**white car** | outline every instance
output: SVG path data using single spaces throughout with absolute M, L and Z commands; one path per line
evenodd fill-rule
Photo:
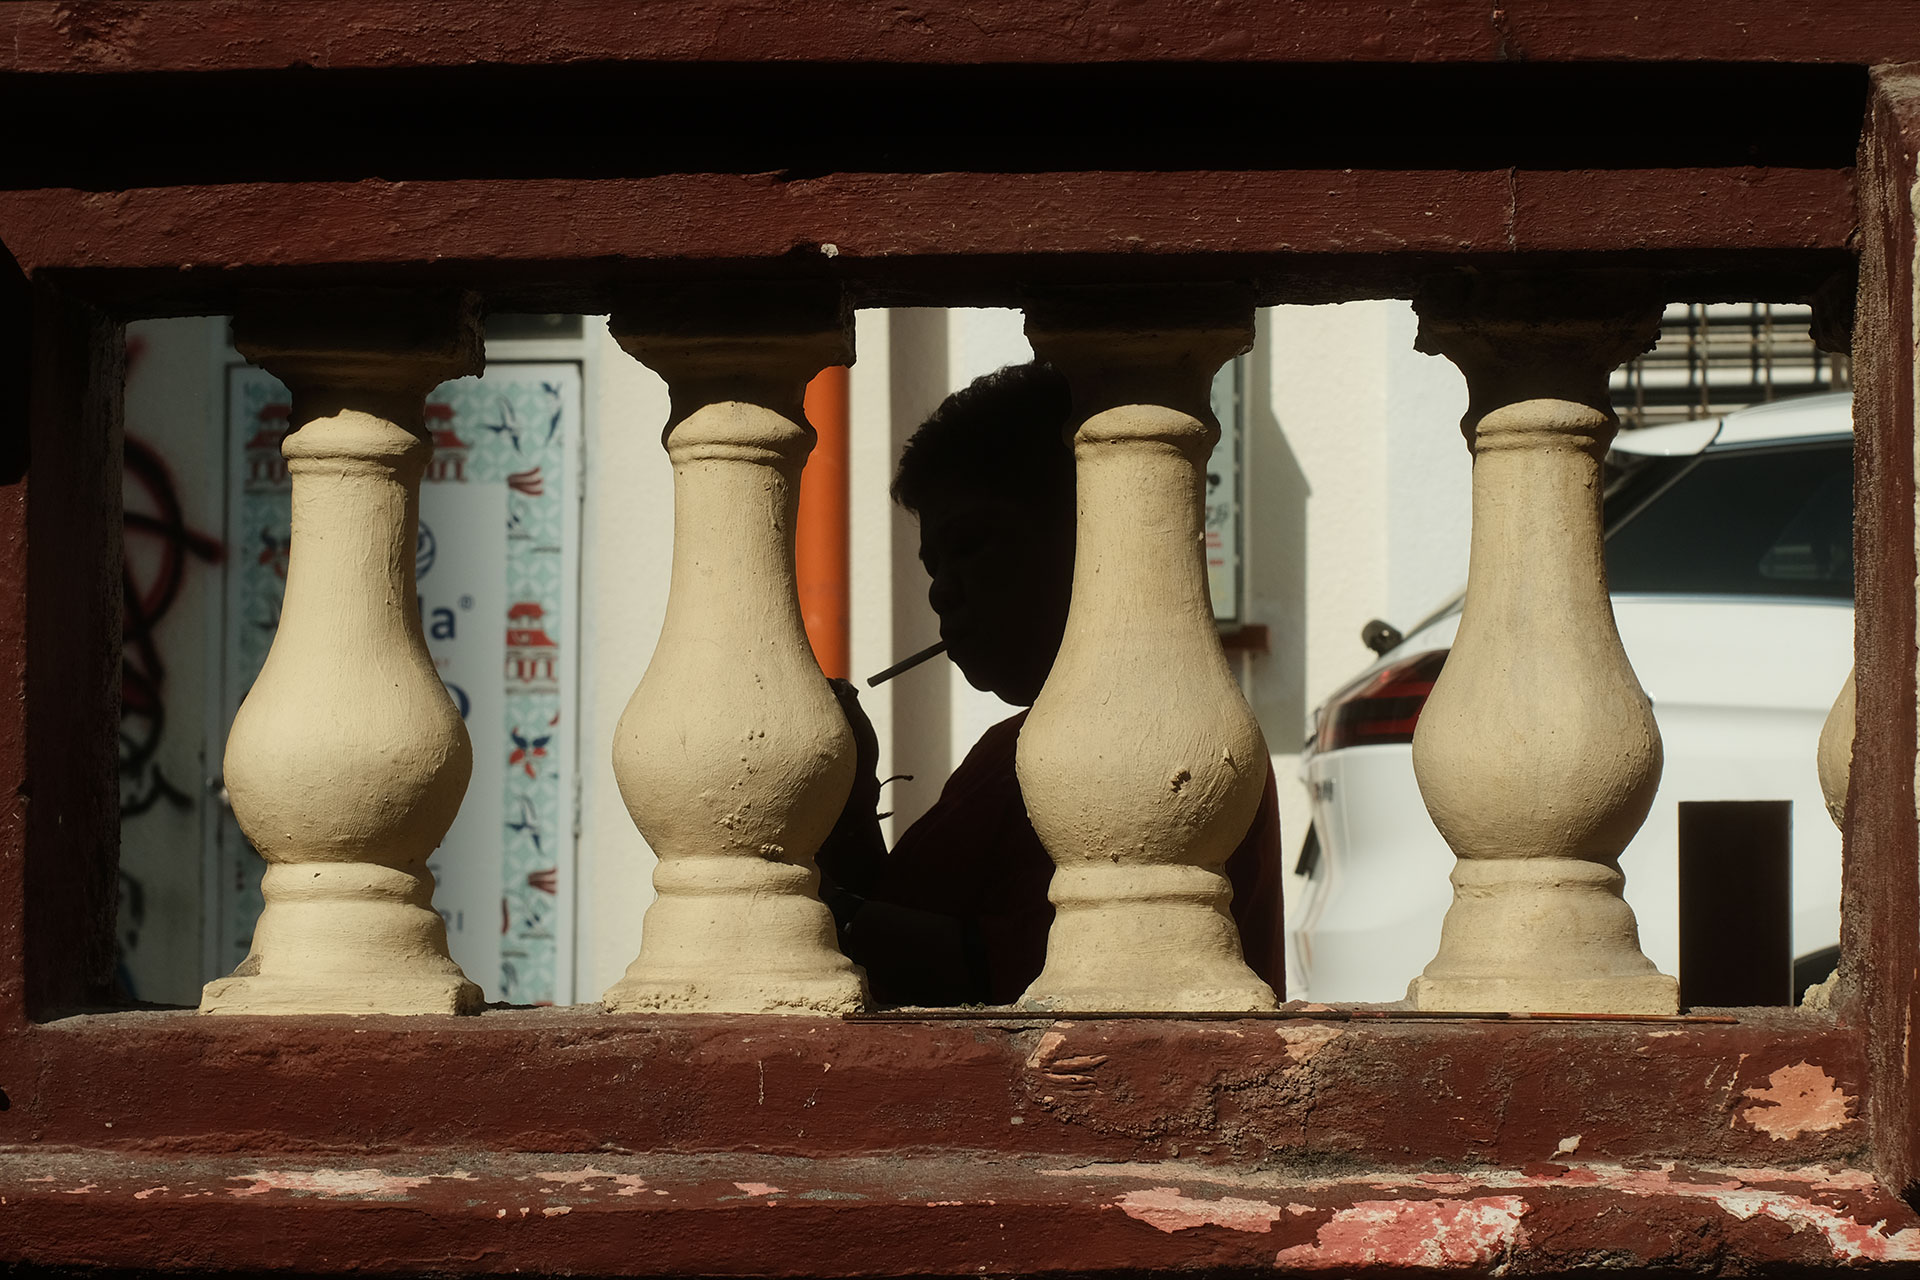
M 1678 973 L 1677 803 L 1684 800 L 1791 800 L 1792 808 L 1791 926 L 1796 994 L 1831 971 L 1838 953 L 1841 842 L 1824 809 L 1814 762 L 1819 730 L 1853 663 L 1852 398 L 1845 392 L 1771 403 L 1708 419 L 1621 433 L 1614 443 L 1606 502 L 1607 558 L 1614 613 L 1627 654 L 1653 705 L 1664 745 L 1664 771 L 1651 814 L 1620 859 L 1644 952 L 1667 974 Z M 1363 633 L 1382 658 L 1316 710 L 1300 772 L 1311 793 L 1312 824 L 1296 868 L 1307 880 L 1289 903 L 1289 995 L 1321 1001 L 1398 1001 L 1437 950 L 1454 859 L 1426 812 L 1413 772 L 1410 745 L 1419 711 L 1458 629 L 1459 599 L 1400 637 L 1382 622 Z

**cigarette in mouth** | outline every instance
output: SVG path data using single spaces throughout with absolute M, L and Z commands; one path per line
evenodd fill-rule
M 867 681 L 869 688 L 873 688 L 902 674 L 945 652 L 946 646 L 945 641 L 939 641 L 895 663 L 872 676 Z

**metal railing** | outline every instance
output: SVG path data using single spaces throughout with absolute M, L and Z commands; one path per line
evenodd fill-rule
M 1849 389 L 1851 385 L 1851 358 L 1819 350 L 1808 330 L 1812 315 L 1810 306 L 1753 302 L 1749 303 L 1673 303 L 1666 308 L 1656 347 L 1622 366 L 1611 378 L 1614 406 L 1624 428 L 1634 428 L 1720 415 L 1746 406 L 1810 393 Z

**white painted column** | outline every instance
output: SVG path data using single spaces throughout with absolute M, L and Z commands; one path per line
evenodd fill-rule
M 761 286 L 657 295 L 614 316 L 611 327 L 622 346 L 668 381 L 672 407 L 663 440 L 674 468 L 674 548 L 668 607 L 656 652 L 615 731 L 612 767 L 630 814 L 659 858 L 639 956 L 603 999 L 609 1009 L 836 1014 L 860 1007 L 864 976 L 837 949 L 831 916 L 819 900 L 815 853 L 836 820 L 853 782 L 854 748 L 850 731 L 807 643 L 797 601 L 793 548 L 800 473 L 815 438 L 801 411 L 805 385 L 822 367 L 853 363 L 850 317 L 835 294 Z
M 1243 961 L 1223 865 L 1256 816 L 1269 764 L 1265 743 L 1217 641 L 1204 573 L 1204 466 L 1220 431 L 1209 405 L 1210 381 L 1222 362 L 1251 345 L 1253 312 L 1246 296 L 1194 289 L 1093 294 L 1029 307 L 1027 331 L 1037 354 L 1060 368 L 1074 390 L 1078 546 L 1071 607 L 1060 654 L 1021 734 L 1016 765 L 1031 820 L 1057 866 L 1049 894 L 1056 908 L 1045 967 L 1023 1000 L 1058 1010 L 1139 1009 L 1271 1009 L 1276 996 Z
M 1452 358 L 1466 376 L 1471 403 L 1462 424 L 1473 458 L 1473 510 L 1469 578 L 1461 625 L 1446 665 L 1422 713 L 1412 748 L 1415 772 L 1430 814 L 1457 857 L 1439 952 L 1408 992 L 1420 1009 L 1566 1011 L 1665 1014 L 1677 1012 L 1677 984 L 1642 955 L 1618 857 L 1649 812 L 1663 758 L 1657 725 L 1619 640 L 1608 596 L 1602 538 L 1602 457 L 1617 427 L 1606 387 L 1612 368 L 1652 344 L 1661 311 L 1627 281 L 1447 280 L 1421 297 L 1418 349 Z
M 280 626 L 262 671 L 235 717 L 224 761 L 225 782 L 239 826 L 269 864 L 261 884 L 265 902 L 249 955 L 232 976 L 206 984 L 200 1009 L 220 1013 L 453 1013 L 478 1011 L 483 995 L 450 958 L 426 863 L 452 823 L 469 780 L 472 754 L 466 730 L 430 659 L 421 630 L 414 581 L 420 479 L 433 451 L 423 425 L 423 399 L 439 382 L 480 371 L 481 331 L 471 299 L 331 292 L 266 300 L 235 319 L 235 340 L 241 352 L 288 384 L 295 430 L 282 447 L 292 478 L 292 541 Z

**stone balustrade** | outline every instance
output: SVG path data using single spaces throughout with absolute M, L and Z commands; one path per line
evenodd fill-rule
M 1607 374 L 1652 340 L 1659 310 L 1633 279 L 1565 283 L 1483 277 L 1436 282 L 1419 300 L 1421 350 L 1446 355 L 1466 374 L 1471 403 L 1462 425 L 1474 460 L 1471 568 L 1460 631 L 1414 737 L 1414 769 L 1433 819 L 1458 857 L 1440 951 L 1409 989 L 1418 1009 L 1675 1013 L 1677 986 L 1642 955 L 1617 858 L 1645 817 L 1660 777 L 1660 735 L 1614 629 L 1602 551 L 1600 459 L 1615 430 Z M 1268 771 L 1268 748 L 1219 648 L 1204 570 L 1203 468 L 1220 431 L 1208 405 L 1212 375 L 1252 341 L 1251 295 L 1217 287 L 1060 291 L 1031 301 L 1026 331 L 1073 389 L 1078 552 L 1065 642 L 1018 743 L 1018 773 L 1032 822 L 1056 864 L 1047 963 L 1023 1003 L 1056 1011 L 1273 1009 L 1277 995 L 1243 961 L 1223 865 L 1254 819 Z M 794 539 L 801 472 L 814 440 L 801 408 L 805 385 L 821 367 L 852 362 L 850 315 L 836 290 L 762 285 L 655 291 L 618 310 L 611 325 L 621 346 L 666 379 L 672 400 L 662 440 L 675 475 L 670 601 L 656 651 L 613 736 L 613 771 L 632 818 L 659 858 L 640 954 L 603 1000 L 609 1010 L 841 1014 L 864 1006 L 864 975 L 838 951 L 814 860 L 854 781 L 853 739 L 807 643 L 795 592 Z M 468 740 L 424 649 L 409 576 L 425 442 L 420 403 L 436 382 L 477 369 L 480 343 L 470 304 L 327 297 L 266 303 L 235 325 L 241 349 L 293 388 L 293 549 L 281 632 L 231 735 L 226 775 L 240 825 L 270 864 L 254 952 L 233 976 L 207 985 L 206 1011 L 461 1012 L 480 996 L 449 958 L 424 862 L 450 824 L 470 772 Z M 1821 747 L 1830 803 L 1843 793 L 1851 682 Z

